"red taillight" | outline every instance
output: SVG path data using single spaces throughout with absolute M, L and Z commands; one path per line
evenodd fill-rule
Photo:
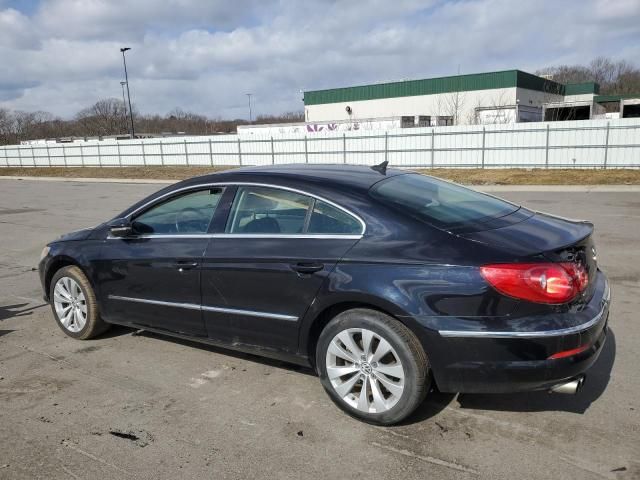
M 588 276 L 586 271 L 580 264 L 568 263 L 532 263 L 498 264 L 486 265 L 479 268 L 483 278 L 497 290 L 505 295 L 538 303 L 554 304 L 568 302 L 587 287 L 588 281 Z

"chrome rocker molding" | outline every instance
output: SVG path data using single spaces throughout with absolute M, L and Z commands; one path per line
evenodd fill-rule
M 189 309 L 222 313 L 250 316 L 288 321 L 298 321 L 298 317 L 289 315 L 260 312 L 245 310 L 206 306 L 188 303 L 179 303 L 162 301 L 129 297 L 113 295 L 109 295 L 108 298 L 112 300 L 117 300 L 156 305 Z
M 568 335 L 578 333 L 588 329 L 597 324 L 602 318 L 610 302 L 610 286 L 607 284 L 602 308 L 598 314 L 590 320 L 582 324 L 576 326 L 559 329 L 540 331 L 480 331 L 448 330 L 439 330 L 438 332 L 442 337 L 457 338 L 541 338 Z
M 604 311 L 602 311 L 589 321 L 583 324 L 568 328 L 542 331 L 524 331 L 520 332 L 514 331 L 472 331 L 450 330 L 439 330 L 439 334 L 444 337 L 473 338 L 535 338 L 559 336 L 568 335 L 580 332 L 590 328 L 596 324 L 601 320 Z

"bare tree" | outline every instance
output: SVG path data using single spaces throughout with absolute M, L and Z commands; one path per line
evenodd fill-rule
M 451 118 L 453 125 L 459 125 L 465 104 L 465 93 L 458 91 L 437 96 L 436 105 L 439 117 L 443 116 Z
M 483 105 L 481 100 L 479 99 L 476 103 L 475 107 L 468 113 L 466 123 L 470 125 L 479 125 L 483 123 L 481 118 L 480 113 L 485 107 Z
M 40 136 L 45 132 L 53 120 L 53 116 L 46 112 L 31 112 L 0 110 L 0 143 L 15 144 L 25 139 Z
M 545 82 L 543 86 L 543 99 L 542 104 L 545 105 L 560 101 L 558 96 L 560 93 L 558 89 L 560 82 L 555 80 Z M 556 121 L 560 119 L 559 113 L 559 109 L 543 109 L 543 121 Z
M 100 100 L 93 105 L 79 112 L 76 116 L 78 122 L 87 136 L 92 136 L 115 135 L 127 132 L 127 118 L 125 114 L 125 104 L 120 100 L 113 98 Z
M 12 118 L 10 110 L 0 108 L 0 144 L 10 144 L 10 137 L 12 130 L 11 126 Z
M 304 122 L 305 120 L 304 112 L 300 111 L 296 111 L 294 112 L 288 112 L 278 115 L 259 115 L 256 120 L 256 123 L 261 124 L 288 123 L 295 123 Z
M 561 65 L 556 67 L 549 67 L 535 71 L 536 75 L 548 76 L 558 83 L 578 83 L 592 80 L 589 69 L 583 66 L 575 66 Z
M 503 91 L 496 97 L 492 96 L 489 104 L 488 109 L 495 112 L 491 123 L 496 124 L 509 124 L 514 122 L 508 113 L 509 110 L 513 111 L 515 110 L 514 114 L 517 115 L 517 108 L 509 100 L 507 93 Z M 515 121 L 519 121 L 516 117 Z
M 603 94 L 617 94 L 640 93 L 640 69 L 623 60 L 619 61 L 614 61 L 606 57 L 597 57 L 587 65 L 563 65 L 541 69 L 536 72 L 539 75 L 551 75 L 554 81 L 565 84 L 570 83 L 595 82 L 600 85 L 600 92 Z
M 618 63 L 616 66 L 616 75 L 610 87 L 612 91 L 618 94 L 636 94 L 640 93 L 640 69 L 635 68 L 628 63 L 623 61 Z

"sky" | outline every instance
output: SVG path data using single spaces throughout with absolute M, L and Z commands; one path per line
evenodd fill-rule
M 45 110 L 63 118 L 72 118 L 75 113 L 103 98 L 122 98 L 121 82 L 124 78 L 120 47 L 131 47 L 126 56 L 132 99 L 139 112 L 165 114 L 177 107 L 216 118 L 248 118 L 247 92 L 252 94 L 254 116 L 303 110 L 301 91 L 361 84 L 519 68 L 531 72 L 540 68 L 561 64 L 585 64 L 600 55 L 637 64 L 640 60 L 640 0 L 312 0 L 0 0 L 0 107 L 28 111 Z

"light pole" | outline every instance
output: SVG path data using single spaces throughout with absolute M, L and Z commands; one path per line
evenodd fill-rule
M 252 123 L 252 110 L 251 99 L 252 93 L 247 93 L 248 100 L 249 106 L 249 123 Z
M 125 48 L 120 48 L 123 58 L 124 69 L 125 75 L 125 81 L 127 89 L 127 93 L 129 108 L 129 112 L 131 127 L 131 138 L 133 139 L 135 135 L 132 110 L 131 103 L 129 86 L 125 55 L 125 52 L 132 49 L 129 47 L 123 47 Z
M 125 96 L 125 92 L 124 87 L 126 83 L 125 81 L 121 81 L 120 83 L 122 88 L 123 103 L 124 109 L 124 113 L 123 118 L 125 127 L 126 127 L 127 113 L 127 109 Z

